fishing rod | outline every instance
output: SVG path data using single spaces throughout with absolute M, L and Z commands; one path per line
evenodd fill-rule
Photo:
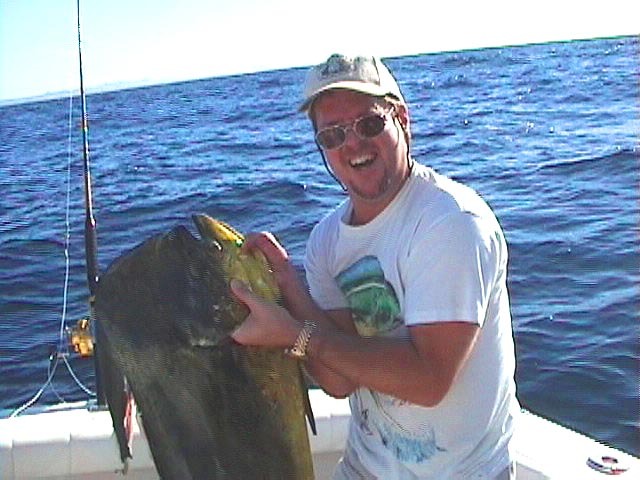
M 80 0 L 77 0 L 77 26 L 81 109 L 82 117 L 81 124 L 83 143 L 83 167 L 85 194 L 85 248 L 87 279 L 89 294 L 90 318 L 94 328 L 94 334 L 96 349 L 100 348 L 101 329 L 97 326 L 94 313 L 94 300 L 99 278 L 97 251 L 97 230 L 95 218 L 93 212 L 93 206 L 91 176 L 88 136 L 88 119 L 84 86 L 81 41 L 80 14 Z M 97 350 L 93 355 L 95 368 L 96 384 L 96 395 L 98 406 L 106 406 L 106 397 L 102 382 L 103 376 Z
M 114 364 L 106 342 L 107 338 L 95 315 L 95 297 L 99 279 L 99 274 L 97 254 L 97 229 L 93 209 L 90 163 L 88 137 L 88 119 L 83 75 L 81 41 L 80 14 L 80 0 L 77 0 L 77 23 L 80 88 L 82 119 L 83 153 L 83 165 L 85 192 L 85 249 L 87 276 L 89 292 L 89 320 L 93 328 L 94 342 L 95 346 L 93 355 L 96 381 L 96 399 L 98 408 L 108 407 L 111 413 L 114 431 L 120 452 L 120 457 L 124 466 L 122 471 L 126 474 L 128 467 L 128 458 L 131 458 L 131 449 L 133 436 L 132 417 L 136 415 L 132 393 L 127 389 L 124 377 L 119 369 Z M 121 421 L 116 421 L 116 416 Z

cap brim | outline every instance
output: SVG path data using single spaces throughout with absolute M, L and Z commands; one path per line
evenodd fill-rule
M 385 96 L 388 92 L 378 85 L 359 81 L 342 81 L 323 86 L 308 96 L 308 98 L 303 102 L 299 108 L 300 113 L 308 111 L 312 104 L 321 94 L 330 90 L 348 90 L 375 96 Z

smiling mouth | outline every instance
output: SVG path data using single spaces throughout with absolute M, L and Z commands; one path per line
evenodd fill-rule
M 366 167 L 373 163 L 375 157 L 367 155 L 364 155 L 351 159 L 349 163 L 352 168 L 361 168 Z

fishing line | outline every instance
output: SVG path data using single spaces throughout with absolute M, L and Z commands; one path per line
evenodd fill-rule
M 66 224 L 64 253 L 65 257 L 65 272 L 62 303 L 62 310 L 59 335 L 58 339 L 57 350 L 50 355 L 49 361 L 47 367 L 47 378 L 45 382 L 35 395 L 29 400 L 12 412 L 10 418 L 18 415 L 34 404 L 41 396 L 47 387 L 51 384 L 53 392 L 60 401 L 64 402 L 64 399 L 60 396 L 51 383 L 58 366 L 59 358 L 59 351 L 66 347 L 63 343 L 64 335 L 64 328 L 66 321 L 68 287 L 70 271 L 70 258 L 69 254 L 70 234 L 70 208 L 71 156 L 72 134 L 72 121 L 73 95 L 70 91 L 69 98 L 68 129 L 67 175 L 66 210 L 66 216 L 65 220 Z M 55 358 L 55 362 L 52 369 L 52 362 Z
M 9 416 L 9 418 L 15 417 L 33 405 L 40 397 L 52 380 L 58 365 L 58 359 L 56 355 L 56 360 L 53 369 L 50 369 L 50 364 L 49 367 L 50 373 L 47 379 L 43 385 L 37 393 L 29 400 L 12 412 Z M 51 362 L 51 356 L 50 359 Z
M 65 274 L 63 292 L 62 316 L 61 320 L 59 336 L 59 348 L 63 348 L 64 328 L 66 321 L 66 317 L 68 293 L 68 288 L 70 272 L 70 257 L 69 253 L 70 237 L 70 208 L 71 186 L 72 131 L 73 109 L 73 94 L 71 93 L 69 99 L 68 132 L 67 178 L 66 204 L 65 215 L 65 246 L 64 250 L 65 260 Z
M 73 91 L 69 95 L 67 157 L 65 221 L 64 247 L 65 267 L 62 301 L 62 308 L 57 348 L 50 356 L 47 368 L 47 378 L 43 385 L 33 397 L 11 413 L 10 418 L 18 415 L 36 403 L 50 384 L 53 392 L 60 402 L 65 403 L 66 401 L 57 391 L 52 382 L 61 357 L 62 358 L 71 376 L 77 385 L 87 394 L 94 398 L 96 394 L 82 383 L 73 370 L 67 358 L 69 354 L 68 344 L 65 340 L 65 330 L 68 302 L 68 294 L 70 274 L 70 247 L 71 227 L 70 223 L 71 197 L 72 146 L 73 132 Z
M 63 360 L 65 363 L 70 374 L 75 381 L 78 386 L 86 393 L 90 396 L 95 397 L 96 393 L 92 391 L 87 387 L 82 384 L 82 383 L 76 375 L 70 365 L 68 361 L 67 356 L 62 356 Z
M 55 352 L 50 355 L 47 370 L 47 377 L 48 379 L 51 375 L 51 365 L 54 358 L 55 358 L 55 365 L 54 369 L 56 367 L 60 357 L 57 355 L 55 355 Z M 53 382 L 51 382 L 50 385 L 52 391 L 57 398 L 59 402 L 63 403 L 67 402 L 66 401 L 58 392 Z
M 67 187 L 66 200 L 65 223 L 65 247 L 64 251 L 65 259 L 65 275 L 63 293 L 63 303 L 58 346 L 58 355 L 60 355 L 60 351 L 67 369 L 77 385 L 86 393 L 91 396 L 96 395 L 81 382 L 74 372 L 68 360 L 68 344 L 65 340 L 65 335 L 66 316 L 68 301 L 68 289 L 70 274 L 70 258 L 69 251 L 71 231 L 70 222 L 71 188 L 72 147 L 73 119 L 73 93 L 71 93 L 69 100 L 68 131 L 68 147 L 67 170 Z

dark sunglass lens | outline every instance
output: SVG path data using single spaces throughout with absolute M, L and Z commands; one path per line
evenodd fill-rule
M 386 118 L 382 115 L 376 114 L 361 118 L 355 125 L 354 127 L 357 133 L 362 137 L 370 138 L 379 135 L 384 129 Z
M 322 148 L 329 150 L 337 148 L 343 144 L 345 140 L 345 132 L 343 128 L 338 126 L 324 129 L 318 132 L 315 138 Z

